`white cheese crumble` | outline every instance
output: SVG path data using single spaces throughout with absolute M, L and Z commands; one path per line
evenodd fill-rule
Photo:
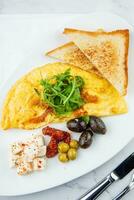
M 11 150 L 10 155 L 11 153 L 10 160 L 10 166 L 16 168 L 19 175 L 24 175 L 34 171 L 40 170 L 44 170 L 46 165 L 46 148 L 44 140 L 44 137 L 40 134 L 29 137 L 26 141 L 20 142 L 16 142 L 11 145 Z
M 46 160 L 43 158 L 35 158 L 33 162 L 33 166 L 34 170 L 43 170 L 45 168 L 46 164 Z

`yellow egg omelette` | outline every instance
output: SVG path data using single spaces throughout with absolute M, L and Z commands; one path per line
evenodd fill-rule
M 74 66 L 62 63 L 51 63 L 34 69 L 24 76 L 14 84 L 8 93 L 5 100 L 2 111 L 1 128 L 3 129 L 16 128 L 29 129 L 33 129 L 49 124 L 47 123 L 60 122 L 64 122 L 68 120 L 73 118 L 78 117 L 85 115 L 106 116 L 127 113 L 127 107 L 126 103 L 124 99 L 117 91 L 107 80 L 92 73 L 83 70 Z M 35 91 L 35 87 L 38 91 L 42 91 L 43 89 L 40 83 L 41 78 L 48 79 L 58 74 L 65 72 L 69 68 L 72 76 L 81 76 L 85 83 L 82 90 L 82 96 L 85 101 L 84 105 L 79 108 L 80 109 L 75 110 L 66 116 L 61 116 L 57 115 L 46 103 L 42 101 L 39 95 Z

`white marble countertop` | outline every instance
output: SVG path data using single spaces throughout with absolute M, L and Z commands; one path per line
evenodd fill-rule
M 134 9 L 134 1 L 130 0 L 83 0 L 84 1 L 78 0 L 69 0 L 67 1 L 61 0 L 6 0 L 0 0 L 0 14 L 23 14 L 38 13 L 36 14 L 43 13 L 70 13 L 68 12 L 75 13 L 89 13 L 93 11 L 102 10 L 110 11 L 119 15 L 127 19 L 130 24 L 134 25 L 134 17 L 133 13 Z M 82 194 L 90 188 L 105 176 L 128 155 L 134 150 L 134 140 L 128 144 L 119 154 L 109 161 L 102 166 L 91 172 L 73 181 L 58 187 L 48 190 L 41 192 L 35 194 L 17 197 L 0 197 L 0 200 L 45 200 L 54 200 L 56 195 L 58 200 L 75 200 Z M 104 200 L 110 200 L 129 183 L 131 177 L 131 173 L 121 181 L 114 184 L 108 189 L 97 199 Z M 134 191 L 131 191 L 123 200 L 134 200 Z M 1 74 L 0 83 L 5 79 L 5 75 Z M 11 71 L 15 69 L 10 69 Z

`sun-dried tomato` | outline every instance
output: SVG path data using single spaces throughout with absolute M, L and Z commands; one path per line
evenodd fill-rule
M 71 137 L 69 133 L 67 132 L 66 132 L 64 140 L 63 139 L 64 142 L 69 144 L 71 140 Z
M 44 135 L 47 135 L 51 137 L 51 139 L 47 147 L 47 150 L 46 155 L 48 158 L 53 157 L 58 153 L 58 143 L 62 141 L 64 141 L 64 142 L 69 144 L 71 140 L 71 137 L 69 133 L 68 132 L 53 128 L 52 128 L 48 126 L 44 128 L 43 127 L 42 131 Z
M 43 131 L 42 129 L 44 135 L 48 135 L 56 139 L 57 142 L 64 141 L 65 142 L 67 138 L 67 142 L 68 141 L 67 143 L 71 140 L 70 134 L 68 132 L 53 128 L 52 128 L 48 126 L 44 128 L 43 127 Z
M 56 140 L 52 137 L 51 138 L 51 139 L 47 147 L 46 156 L 49 158 L 54 157 L 58 152 L 58 145 Z

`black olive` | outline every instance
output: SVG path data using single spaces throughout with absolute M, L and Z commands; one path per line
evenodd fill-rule
M 106 127 L 103 121 L 101 121 L 103 120 L 98 117 L 94 116 L 90 116 L 90 120 L 87 126 L 87 128 L 91 128 L 91 129 L 94 133 L 101 134 L 105 134 L 106 132 Z
M 67 128 L 72 131 L 77 132 L 81 132 L 86 129 L 86 122 L 79 118 L 74 118 L 76 119 L 69 120 L 67 123 Z
M 88 127 L 87 126 L 86 131 L 89 131 L 92 137 L 94 133 L 90 127 Z
M 81 148 L 85 148 L 84 149 L 89 147 L 92 143 L 92 136 L 93 134 L 91 130 L 85 130 L 81 135 L 79 139 L 79 145 Z

